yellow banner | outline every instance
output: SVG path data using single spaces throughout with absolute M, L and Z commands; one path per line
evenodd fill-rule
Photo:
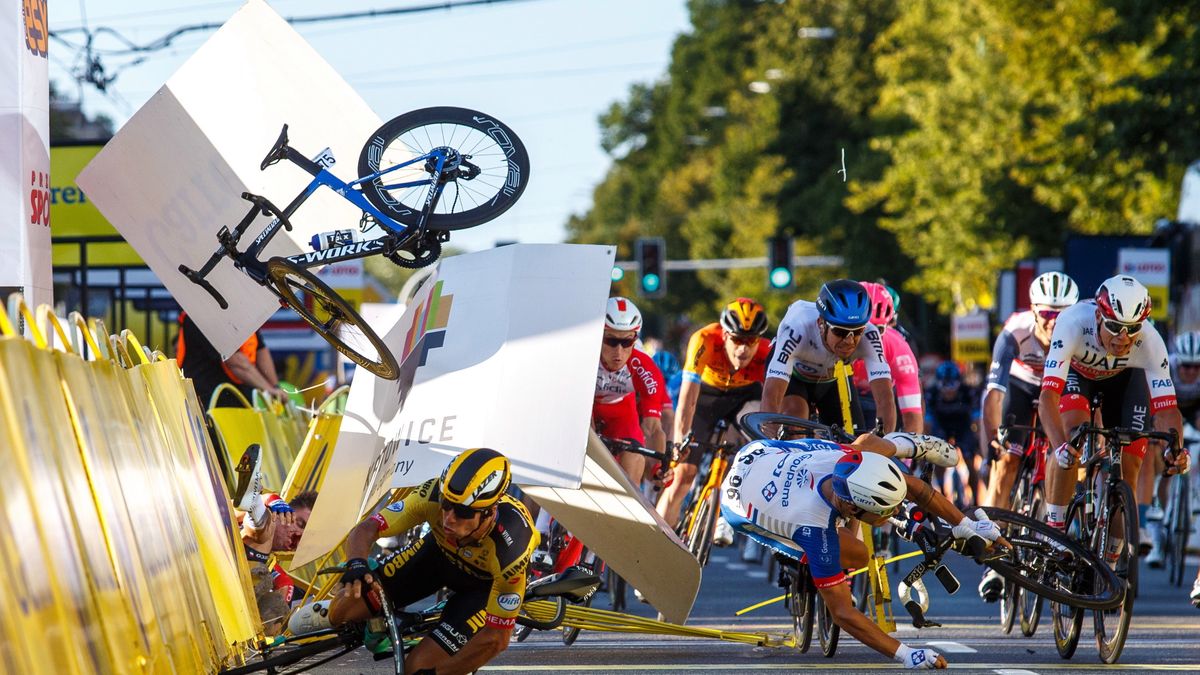
M 91 202 L 76 183 L 76 178 L 83 168 L 102 149 L 101 145 L 51 147 L 50 152 L 50 220 L 52 237 L 68 237 L 114 235 L 119 234 Z M 88 244 L 88 265 L 144 265 L 141 257 L 125 242 L 106 244 Z M 80 265 L 79 246 L 70 244 L 53 245 L 53 265 Z

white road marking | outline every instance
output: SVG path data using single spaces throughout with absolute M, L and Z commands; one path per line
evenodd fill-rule
M 738 562 L 726 562 L 724 565 L 727 569 L 736 571 L 745 570 L 749 568 L 749 564 Z
M 977 653 L 976 649 L 957 642 L 949 641 L 929 641 L 924 643 L 935 649 L 945 653 Z
M 747 573 L 748 577 L 759 579 L 766 579 L 768 575 L 766 571 L 751 571 Z
M 993 671 L 998 675 L 1039 675 L 1036 671 L 1021 669 L 997 669 Z

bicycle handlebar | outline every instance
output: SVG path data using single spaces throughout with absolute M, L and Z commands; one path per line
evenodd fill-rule
M 661 453 L 642 446 L 631 439 L 625 439 L 600 436 L 601 441 L 613 452 L 630 452 L 659 460 L 665 464 L 673 462 L 671 453 L 663 452 Z

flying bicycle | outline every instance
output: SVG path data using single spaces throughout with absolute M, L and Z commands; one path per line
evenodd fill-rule
M 232 230 L 224 226 L 217 232 L 218 248 L 198 270 L 181 264 L 178 269 L 188 279 L 206 290 L 222 309 L 229 309 L 227 300 L 206 278 L 224 258 L 297 312 L 314 330 L 351 360 L 385 380 L 399 377 L 398 363 L 380 337 L 344 299 L 308 270 L 316 266 L 379 255 L 404 268 L 421 268 L 436 262 L 451 231 L 477 226 L 501 215 L 517 201 L 528 183 L 529 161 L 525 148 L 514 132 L 493 117 L 464 108 L 436 107 L 413 111 L 389 120 L 371 135 L 360 152 L 357 178 L 347 183 L 329 171 L 336 161 L 327 149 L 312 160 L 288 145 L 287 124 L 260 165 L 261 170 L 285 159 L 313 175 L 313 180 L 282 210 L 263 196 L 243 192 L 242 196 L 252 207 Z M 316 251 L 262 261 L 259 256 L 281 228 L 291 231 L 290 216 L 323 185 L 362 210 L 359 228 L 363 234 L 378 226 L 384 234 L 374 239 L 355 242 L 352 229 L 339 232 L 330 241 L 316 243 Z M 271 217 L 270 222 L 245 250 L 237 249 L 241 239 L 258 217 Z

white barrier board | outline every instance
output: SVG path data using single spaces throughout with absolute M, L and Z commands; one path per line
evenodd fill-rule
M 87 196 L 145 260 L 218 350 L 228 357 L 279 307 L 276 298 L 224 260 L 207 278 L 230 304 L 223 311 L 207 293 L 176 270 L 181 263 L 197 270 L 217 248 L 216 231 L 223 226 L 233 228 L 250 209 L 241 192 L 262 195 L 283 209 L 312 178 L 286 160 L 262 172 L 259 166 L 286 122 L 291 146 L 311 158 L 328 146 L 338 161 L 331 171 L 346 181 L 355 177 L 362 144 L 382 122 L 347 83 L 278 15 L 261 0 L 250 0 L 165 83 L 79 175 L 77 182 Z M 320 189 L 293 215 L 293 232 L 281 231 L 261 258 L 311 251 L 307 241 L 318 231 L 356 227 L 361 211 L 331 191 Z M 253 241 L 269 219 L 259 218 L 241 241 L 242 250 Z
M 640 497 L 607 448 L 594 434 L 590 434 L 582 486 L 577 490 L 548 487 L 523 487 L 536 501 L 635 588 L 670 622 L 680 624 L 685 622 L 694 603 L 701 581 L 701 568 L 696 558 L 689 553 L 669 526 Z
M 419 289 L 402 317 L 383 338 L 401 366 L 399 380 L 380 380 L 361 369 L 355 374 L 335 451 L 321 491 L 338 495 L 337 500 L 319 501 L 292 564 L 303 565 L 332 548 L 391 487 L 413 486 L 439 474 L 452 457 L 471 447 L 493 447 L 511 458 L 516 483 L 576 488 L 581 482 L 614 250 L 611 246 L 553 245 L 514 245 L 441 260 L 437 273 Z

